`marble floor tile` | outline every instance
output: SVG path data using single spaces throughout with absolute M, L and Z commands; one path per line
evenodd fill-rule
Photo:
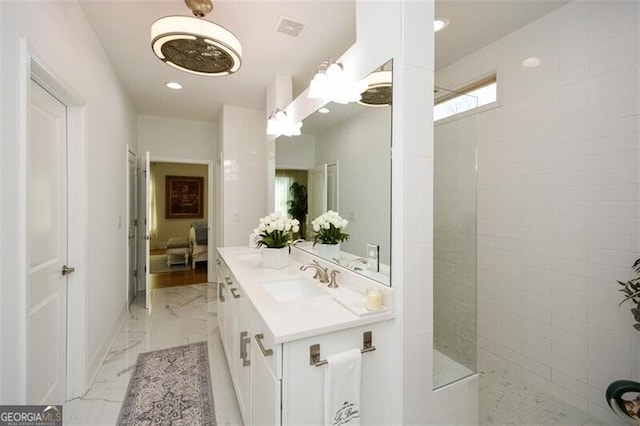
M 217 291 L 215 284 L 198 284 L 188 286 L 170 287 L 154 290 L 153 301 L 153 309 L 150 316 L 144 306 L 144 294 L 137 297 L 130 307 L 129 316 L 122 325 L 89 389 L 82 397 L 64 403 L 64 423 L 71 425 L 115 425 L 117 421 L 124 397 L 138 354 L 150 351 L 206 340 L 208 344 L 210 367 L 217 425 L 241 425 L 242 423 L 223 350 L 217 325 L 216 303 Z

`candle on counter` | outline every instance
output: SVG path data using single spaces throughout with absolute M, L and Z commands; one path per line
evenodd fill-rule
M 370 311 L 378 311 L 383 308 L 382 299 L 382 294 L 380 290 L 375 289 L 371 289 L 366 291 L 366 309 Z

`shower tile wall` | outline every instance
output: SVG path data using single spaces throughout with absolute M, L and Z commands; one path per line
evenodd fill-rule
M 633 321 L 627 305 L 617 308 L 621 298 L 616 281 L 631 278 L 630 266 L 639 255 L 638 184 L 640 114 L 639 110 L 639 3 L 635 1 L 575 1 L 436 73 L 436 84 L 453 89 L 497 69 L 502 106 L 477 114 L 479 154 L 478 173 L 478 256 L 479 362 L 497 361 L 513 375 L 610 424 L 621 422 L 610 413 L 603 394 L 610 381 L 622 378 L 640 380 L 640 334 L 632 328 Z M 542 59 L 539 68 L 522 68 L 522 61 L 531 55 Z

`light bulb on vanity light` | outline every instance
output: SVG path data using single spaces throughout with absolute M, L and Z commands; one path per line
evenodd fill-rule
M 293 123 L 285 111 L 276 108 L 270 115 L 267 122 L 267 127 L 266 131 L 268 135 L 272 135 L 276 136 L 283 135 L 288 137 L 301 135 L 302 122 Z
M 344 70 L 343 65 L 330 58 L 323 61 L 318 67 L 309 87 L 308 97 L 314 99 L 324 99 L 343 104 L 357 101 L 361 99 L 361 94 L 366 88 L 366 84 L 362 81 L 354 81 Z

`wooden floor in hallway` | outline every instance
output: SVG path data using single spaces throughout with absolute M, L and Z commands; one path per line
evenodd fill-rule
M 154 273 L 150 274 L 150 284 L 152 289 L 156 289 L 170 287 L 207 283 L 207 262 L 196 262 L 196 269 L 192 269 L 177 271 Z M 164 254 L 165 250 L 163 249 L 151 250 L 151 254 Z

